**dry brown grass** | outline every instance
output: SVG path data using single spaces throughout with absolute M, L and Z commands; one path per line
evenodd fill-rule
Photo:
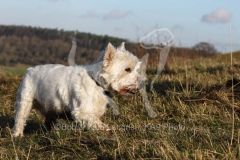
M 25 130 L 25 138 L 11 140 L 10 128 L 13 126 L 13 108 L 17 89 L 22 77 L 14 75 L 8 76 L 1 74 L 0 79 L 0 159 L 14 159 L 17 157 L 20 159 L 114 159 L 142 159 L 146 158 L 167 159 L 240 159 L 240 133 L 239 116 L 240 114 L 239 91 L 240 86 L 236 85 L 235 90 L 235 104 L 231 104 L 231 90 L 226 86 L 226 82 L 231 78 L 232 73 L 235 78 L 239 78 L 239 68 L 236 66 L 232 71 L 225 55 L 221 57 L 197 60 L 181 60 L 175 59 L 174 62 L 168 64 L 164 71 L 156 82 L 154 91 L 148 94 L 151 104 L 159 117 L 152 119 L 148 117 L 139 94 L 129 100 L 115 99 L 121 110 L 121 115 L 115 116 L 110 109 L 102 118 L 104 122 L 115 128 L 114 134 L 115 140 L 108 139 L 104 139 L 105 135 L 99 132 L 80 130 L 46 130 L 38 113 L 32 111 Z M 232 144 L 230 146 L 232 125 L 232 105 L 234 105 L 235 111 L 235 130 Z M 59 124 L 71 126 L 73 122 L 69 120 L 58 119 Z M 235 59 L 235 64 L 239 64 L 239 59 Z M 150 74 L 154 73 L 153 70 L 148 70 Z

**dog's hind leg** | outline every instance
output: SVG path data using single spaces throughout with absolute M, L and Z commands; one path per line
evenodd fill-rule
M 30 112 L 32 108 L 33 102 L 33 93 L 31 85 L 28 80 L 28 76 L 25 76 L 19 87 L 17 95 L 17 100 L 15 106 L 15 113 L 14 117 L 15 123 L 12 132 L 12 136 L 15 137 L 19 136 L 23 136 L 23 131 L 26 124 L 27 117 L 28 117 Z

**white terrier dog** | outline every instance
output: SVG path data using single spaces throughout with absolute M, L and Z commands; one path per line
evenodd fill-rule
M 32 108 L 37 110 L 47 119 L 47 113 L 52 112 L 61 113 L 66 112 L 70 112 L 75 122 L 79 123 L 83 123 L 89 128 L 105 130 L 110 130 L 108 126 L 99 119 L 106 111 L 109 98 L 106 94 L 110 93 L 111 95 L 119 94 L 124 97 L 128 97 L 134 95 L 137 91 L 143 87 L 146 79 L 145 75 L 141 74 L 141 69 L 145 67 L 146 64 L 142 63 L 136 56 L 125 50 L 124 43 L 123 43 L 116 49 L 109 43 L 106 49 L 95 63 L 87 66 L 73 66 L 53 65 L 53 64 L 37 66 L 33 68 L 28 69 L 22 81 L 18 90 L 14 116 L 15 122 L 12 135 L 15 137 L 23 135 L 24 126 L 26 125 L 26 121 Z

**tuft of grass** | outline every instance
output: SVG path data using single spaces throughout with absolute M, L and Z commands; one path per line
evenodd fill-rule
M 142 159 L 146 158 L 155 159 L 240 159 L 240 128 L 239 117 L 240 113 L 239 100 L 240 95 L 238 89 L 234 93 L 235 103 L 234 107 L 235 113 L 234 121 L 235 121 L 233 141 L 231 146 L 232 117 L 231 88 L 226 87 L 226 82 L 231 79 L 231 74 L 239 80 L 239 68 L 230 69 L 229 63 L 225 63 L 226 59 L 225 55 L 216 57 L 191 61 L 192 60 L 185 61 L 176 59 L 174 63 L 169 63 L 154 86 L 154 91 L 147 93 L 152 106 L 159 116 L 153 119 L 148 117 L 139 93 L 129 100 L 124 100 L 119 97 L 114 98 L 115 102 L 119 105 L 121 112 L 118 116 L 114 115 L 110 108 L 102 118 L 103 122 L 114 128 L 112 137 L 108 137 L 103 133 L 91 130 L 87 131 L 76 128 L 71 120 L 58 119 L 58 123 L 63 129 L 48 129 L 43 123 L 41 116 L 34 111 L 31 112 L 25 131 L 25 136 L 22 138 L 11 139 L 11 129 L 13 125 L 14 104 L 18 86 L 23 76 L 22 74 L 18 75 L 13 74 L 6 76 L 6 74 L 0 74 L 0 158 L 3 159 L 101 159 Z M 149 81 L 154 75 L 154 68 L 149 68 Z M 236 58 L 236 65 L 240 61 Z

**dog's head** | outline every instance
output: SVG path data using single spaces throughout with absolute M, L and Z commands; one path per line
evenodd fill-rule
M 133 95 L 144 86 L 146 80 L 145 71 L 148 55 L 141 59 L 144 59 L 141 61 L 135 56 L 131 53 L 126 50 L 123 42 L 118 48 L 113 47 L 111 43 L 109 43 L 103 55 L 103 67 L 101 72 L 99 75 L 100 80 L 101 78 L 102 83 L 104 86 L 110 93 L 115 94 L 117 93 L 121 95 L 121 96 L 128 97 Z

